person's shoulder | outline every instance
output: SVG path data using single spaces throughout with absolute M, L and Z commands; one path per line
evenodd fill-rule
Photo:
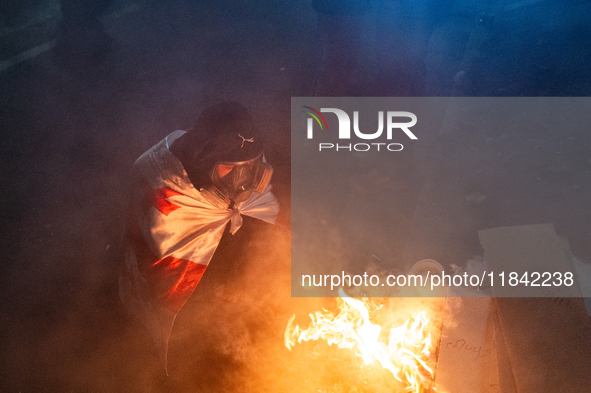
M 186 134 L 187 132 L 183 130 L 175 130 L 165 137 L 164 140 L 166 144 L 167 149 L 170 149 L 170 147 L 174 141 L 175 141 L 180 137 Z
M 143 163 L 155 154 L 169 150 L 174 141 L 186 133 L 186 131 L 182 130 L 177 130 L 172 132 L 165 137 L 143 153 L 134 163 L 134 167 L 140 165 Z

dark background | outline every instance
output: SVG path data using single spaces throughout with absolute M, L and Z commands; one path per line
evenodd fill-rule
M 591 90 L 590 43 L 590 5 L 588 1 L 386 1 L 334 10 L 309 1 L 130 1 L 47 1 L 5 1 L 1 2 L 0 103 L 2 179 L 2 272 L 0 280 L 1 390 L 10 392 L 189 391 L 297 391 L 289 359 L 281 345 L 284 324 L 296 309 L 311 310 L 307 303 L 289 299 L 289 236 L 283 231 L 248 221 L 235 238 L 225 237 L 205 279 L 179 317 L 171 342 L 171 378 L 165 378 L 149 338 L 140 325 L 125 314 L 117 298 L 117 254 L 127 202 L 126 179 L 135 158 L 173 130 L 190 126 L 202 108 L 223 99 L 237 100 L 249 108 L 267 141 L 266 156 L 275 169 L 274 188 L 284 208 L 289 208 L 290 96 L 588 96 Z M 521 173 L 526 182 L 547 177 L 563 183 L 564 194 L 550 195 L 544 205 L 545 217 L 519 218 L 509 224 L 557 221 L 557 233 L 569 240 L 574 255 L 591 260 L 588 200 L 563 199 L 572 188 L 579 195 L 588 195 L 591 159 L 588 129 L 564 135 L 549 130 L 532 138 L 518 135 L 445 135 L 441 142 L 459 155 L 443 155 L 439 174 L 421 169 L 411 175 L 403 175 L 413 163 L 401 159 L 399 176 L 393 177 L 405 202 L 398 232 L 412 231 L 414 213 L 426 183 L 462 198 L 477 192 L 487 195 L 488 201 L 475 207 L 478 223 L 455 222 L 467 237 L 497 221 L 499 207 L 490 194 L 506 195 L 502 189 L 461 176 L 462 155 L 481 155 L 471 147 L 485 140 L 505 153 L 507 137 L 518 141 L 505 164 L 507 170 Z M 467 259 L 479 251 L 477 244 L 453 253 Z M 444 208 L 437 217 L 442 223 L 455 220 Z M 520 153 L 535 151 L 535 157 Z

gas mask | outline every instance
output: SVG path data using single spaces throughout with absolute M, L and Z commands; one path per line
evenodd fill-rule
M 173 143 L 170 150 L 181 162 L 193 186 L 213 205 L 221 209 L 234 209 L 236 205 L 247 200 L 253 192 L 262 193 L 269 184 L 273 171 L 271 167 L 265 162 L 263 154 L 264 147 L 262 139 L 246 108 L 236 102 L 223 102 L 204 109 L 195 126 Z
M 209 202 L 218 207 L 224 209 L 233 208 L 235 204 L 245 201 L 251 196 L 253 192 L 261 193 L 266 189 L 270 182 L 273 172 L 272 167 L 264 161 L 262 153 L 254 158 L 246 161 L 238 162 L 215 162 L 210 176 L 211 180 L 211 184 L 202 188 L 201 193 Z

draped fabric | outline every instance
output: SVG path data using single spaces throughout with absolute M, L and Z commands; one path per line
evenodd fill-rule
M 247 215 L 273 224 L 280 206 L 271 191 L 271 185 L 261 194 L 254 193 L 248 200 L 238 204 L 232 209 L 221 209 L 210 204 L 191 183 L 180 161 L 170 151 L 168 147 L 185 132 L 179 130 L 172 133 L 141 156 L 134 164 L 131 179 L 131 198 L 126 227 L 125 262 L 119 281 L 120 298 L 131 312 L 142 320 L 152 335 L 166 368 L 168 340 L 177 314 L 198 284 L 218 245 L 227 224 L 230 223 L 230 233 L 234 234 L 242 225 L 242 215 Z

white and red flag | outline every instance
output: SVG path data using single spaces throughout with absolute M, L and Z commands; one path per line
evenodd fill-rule
M 120 296 L 129 310 L 143 321 L 152 335 L 166 366 L 168 342 L 175 318 L 199 282 L 219 243 L 227 223 L 230 222 L 230 233 L 234 234 L 242 225 L 242 214 L 273 223 L 279 210 L 278 201 L 270 191 L 271 185 L 261 194 L 254 193 L 248 200 L 238 204 L 232 209 L 221 209 L 208 202 L 190 181 L 181 163 L 169 150 L 173 142 L 186 132 L 179 130 L 169 135 L 138 158 L 133 167 L 131 186 L 132 190 L 126 230 L 125 265 L 119 280 Z

